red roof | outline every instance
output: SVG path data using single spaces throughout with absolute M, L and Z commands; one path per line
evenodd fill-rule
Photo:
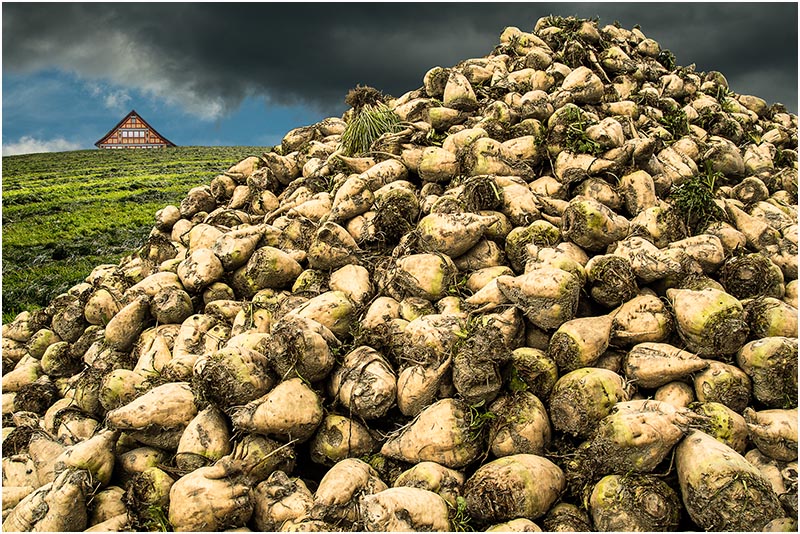
M 98 147 L 104 142 L 127 120 L 134 115 L 146 127 L 162 139 L 167 146 L 175 147 L 176 145 L 170 141 L 151 126 L 134 110 L 132 110 L 124 117 L 108 132 L 98 141 L 94 145 Z

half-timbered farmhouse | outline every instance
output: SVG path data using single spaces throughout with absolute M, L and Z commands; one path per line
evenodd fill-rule
M 121 121 L 98 141 L 94 144 L 99 148 L 107 149 L 144 148 L 153 148 L 170 147 L 177 146 L 159 133 L 143 119 L 138 115 L 134 109 L 127 115 Z

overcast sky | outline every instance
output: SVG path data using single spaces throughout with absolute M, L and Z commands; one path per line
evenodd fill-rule
M 734 92 L 758 95 L 770 103 L 781 102 L 797 113 L 798 3 L 324 3 L 256 3 L 234 4 L 184 3 L 2 3 L 2 154 L 89 148 L 133 108 L 158 131 L 178 145 L 276 145 L 288 130 L 343 113 L 345 93 L 357 84 L 371 85 L 395 97 L 421 86 L 424 73 L 433 66 L 451 66 L 466 58 L 488 56 L 505 26 L 516 26 L 529 32 L 539 17 L 549 15 L 599 17 L 601 26 L 618 21 L 627 30 L 638 24 L 643 32 L 676 55 L 678 65 L 696 64 L 697 71 L 722 71 Z

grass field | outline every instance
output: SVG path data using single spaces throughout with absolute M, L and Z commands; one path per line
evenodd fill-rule
M 248 155 L 261 155 L 265 147 L 179 147 L 153 150 L 93 150 L 2 157 L 2 303 L 3 323 L 10 321 L 19 312 L 45 306 L 54 297 L 80 281 L 96 266 L 103 263 L 117 263 L 121 257 L 139 247 L 153 226 L 155 211 L 169 204 L 178 205 L 192 187 L 210 183 L 212 178 Z

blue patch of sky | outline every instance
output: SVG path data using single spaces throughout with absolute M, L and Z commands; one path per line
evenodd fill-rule
M 48 70 L 32 74 L 3 73 L 3 143 L 14 142 L 25 136 L 40 139 L 63 138 L 89 147 L 96 139 L 89 141 L 93 134 L 92 126 L 98 119 L 102 120 L 102 108 L 98 108 L 86 94 L 85 85 L 74 77 L 57 71 Z
M 296 105 L 292 106 L 268 105 L 263 98 L 249 97 L 243 101 L 233 113 L 217 120 L 206 122 L 198 121 L 193 131 L 186 132 L 187 142 L 181 143 L 173 139 L 173 142 L 181 144 L 193 144 L 210 146 L 221 145 L 247 145 L 266 146 L 279 144 L 287 132 L 294 128 L 313 124 L 325 118 L 323 114 L 310 107 Z
M 204 120 L 187 113 L 178 105 L 162 101 L 134 88 L 126 88 L 100 81 L 84 79 L 69 73 L 53 69 L 30 73 L 5 72 L 3 76 L 3 124 L 2 139 L 4 144 L 13 143 L 25 137 L 43 140 L 63 139 L 88 149 L 133 108 L 160 133 L 178 145 L 245 145 L 266 146 L 279 144 L 288 130 L 317 122 L 326 116 L 316 109 L 302 105 L 284 105 L 270 104 L 262 97 L 247 97 L 232 113 L 214 120 Z

